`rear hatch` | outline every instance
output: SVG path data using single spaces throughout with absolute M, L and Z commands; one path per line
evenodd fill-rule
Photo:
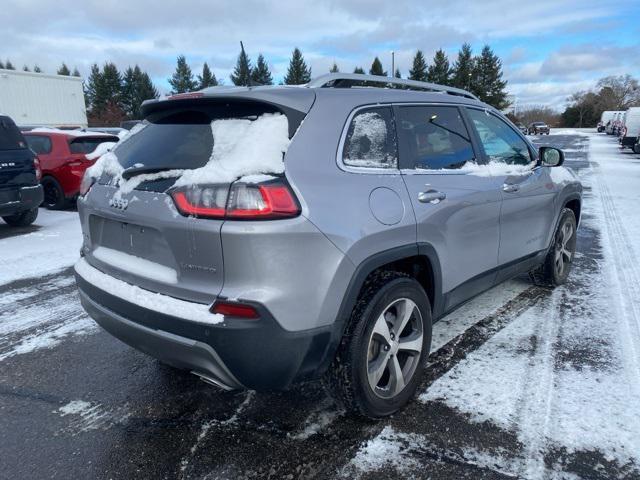
M 18 200 L 18 188 L 24 186 L 32 186 L 37 184 L 35 169 L 33 163 L 34 155 L 28 148 L 24 138 L 12 120 L 6 116 L 0 116 L 0 204 Z
M 148 290 L 199 303 L 210 303 L 223 288 L 224 268 L 220 231 L 225 218 L 205 218 L 197 213 L 187 214 L 177 208 L 171 193 L 176 191 L 176 180 L 189 177 L 191 182 L 207 187 L 196 192 L 209 209 L 225 209 L 227 196 L 235 178 L 208 176 L 199 181 L 198 168 L 209 166 L 214 150 L 213 123 L 223 120 L 255 121 L 265 115 L 275 115 L 285 120 L 285 140 L 292 136 L 306 113 L 270 102 L 233 98 L 194 98 L 159 102 L 148 107 L 147 124 L 120 143 L 113 152 L 124 171 L 117 186 L 117 176 L 102 171 L 103 158 L 97 165 L 98 182 L 93 187 L 86 201 L 80 204 L 85 236 L 85 256 L 90 263 L 110 275 Z M 218 150 L 248 140 L 234 137 L 234 131 L 227 128 L 223 136 L 216 136 Z

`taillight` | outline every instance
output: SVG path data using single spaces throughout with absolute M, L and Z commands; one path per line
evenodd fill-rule
M 220 185 L 196 186 L 174 190 L 171 194 L 178 209 L 184 215 L 190 215 L 198 217 L 225 219 L 260 220 L 278 219 L 295 217 L 300 214 L 300 207 L 290 187 L 284 181 L 276 181 L 263 184 L 254 184 L 234 183 L 230 188 L 226 185 Z
M 173 191 L 171 194 L 178 209 L 183 215 L 211 218 L 224 218 L 225 214 L 225 208 L 227 200 L 229 187 L 228 185 L 213 185 L 209 186 L 195 186 L 183 189 Z
M 210 309 L 211 312 L 215 314 L 220 314 L 226 316 L 250 319 L 255 319 L 259 318 L 259 314 L 253 306 L 235 302 L 217 301 Z
M 240 184 L 233 186 L 230 192 L 229 200 L 226 213 L 228 218 L 255 219 L 271 219 L 293 217 L 297 216 L 301 212 L 298 204 L 289 187 L 284 184 L 268 184 L 264 185 Z
M 35 156 L 33 160 L 34 170 L 35 168 L 36 181 L 40 182 L 42 178 L 42 173 L 41 166 L 39 160 L 37 156 Z

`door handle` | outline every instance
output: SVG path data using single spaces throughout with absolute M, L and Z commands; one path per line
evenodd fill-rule
M 433 189 L 429 189 L 429 190 L 419 193 L 418 197 L 418 201 L 422 203 L 428 203 L 437 204 L 446 198 L 446 194 Z
M 513 193 L 519 191 L 519 187 L 520 188 L 518 184 L 504 184 L 503 187 L 503 191 L 509 193 Z

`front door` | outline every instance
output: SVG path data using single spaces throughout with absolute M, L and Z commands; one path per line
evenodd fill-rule
M 517 131 L 506 122 L 493 113 L 475 108 L 467 108 L 468 115 L 476 131 L 491 174 L 501 185 L 501 191 L 503 202 L 500 219 L 501 231 L 500 236 L 499 265 L 505 265 L 525 259 L 547 248 L 551 232 L 554 227 L 554 204 L 555 194 L 553 182 L 549 176 L 549 168 L 536 168 L 537 160 L 533 150 Z
M 494 179 L 489 176 L 476 175 L 476 157 L 471 139 L 460 109 L 456 106 L 428 105 L 395 106 L 396 122 L 399 140 L 400 166 L 416 216 L 418 242 L 424 242 L 435 248 L 440 261 L 442 273 L 442 292 L 446 294 L 444 308 L 448 309 L 487 288 L 493 284 L 498 256 L 499 232 L 499 218 L 501 195 Z

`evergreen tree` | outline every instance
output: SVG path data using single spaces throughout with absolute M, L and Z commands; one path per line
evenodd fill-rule
M 115 64 L 110 62 L 104 65 L 102 70 L 101 79 L 97 96 L 97 101 L 103 106 L 111 102 L 119 106 L 121 100 L 120 95 L 122 87 L 122 78 Z
M 238 57 L 236 65 L 233 73 L 229 76 L 234 85 L 241 86 L 249 86 L 251 83 L 251 77 L 252 69 L 251 62 L 249 58 L 244 49 L 242 42 L 241 43 L 241 51 Z
M 300 50 L 296 47 L 293 51 L 287 73 L 283 82 L 288 85 L 296 85 L 308 83 L 311 79 L 311 69 L 308 68 Z
M 373 61 L 370 69 L 369 72 L 371 75 L 382 76 L 387 76 L 387 72 L 383 70 L 383 67 L 378 57 L 376 56 Z
M 450 85 L 451 77 L 451 70 L 448 59 L 445 53 L 442 49 L 439 49 L 434 56 L 433 64 L 428 67 L 427 74 L 427 81 L 442 85 Z
M 401 73 L 399 69 L 400 68 L 396 68 L 395 72 L 394 74 L 395 78 L 401 79 L 402 78 Z
M 330 70 L 330 73 L 338 73 L 339 71 L 339 69 L 335 61 L 334 61 L 332 66 Z
M 159 97 L 158 93 L 152 83 L 150 78 L 147 73 L 142 71 L 138 65 L 133 68 L 129 67 L 125 72 L 123 76 L 121 95 L 121 106 L 126 116 L 130 119 L 139 119 L 141 116 L 140 107 L 145 100 Z
M 139 120 L 142 116 L 140 110 L 141 104 L 146 100 L 158 98 L 159 94 L 147 72 L 142 72 L 137 78 L 137 109 L 132 112 L 132 117 Z M 138 67 L 136 66 L 134 73 Z
M 70 76 L 71 73 L 69 69 L 64 62 L 63 62 L 59 69 L 57 70 L 57 74 L 59 75 Z
M 37 65 L 35 65 L 33 71 L 36 73 L 42 73 L 42 72 L 41 68 Z
M 472 55 L 472 50 L 470 44 L 464 43 L 459 51 L 457 59 L 453 66 L 451 81 L 452 85 L 458 88 L 466 89 L 468 90 L 473 82 L 472 78 L 474 71 L 474 59 Z
M 30 71 L 29 67 L 26 65 L 23 66 L 23 71 L 28 72 Z
M 203 66 L 202 74 L 197 76 L 198 82 L 198 89 L 203 89 L 208 87 L 217 86 L 218 82 L 215 76 L 211 71 L 206 61 Z
M 257 59 L 256 66 L 251 73 L 251 78 L 254 84 L 263 85 L 273 85 L 273 80 L 272 75 L 266 62 L 263 55 L 259 54 Z
M 509 105 L 506 89 L 507 82 L 502 79 L 503 75 L 502 70 L 502 62 L 497 55 L 495 55 L 489 45 L 485 45 L 480 56 L 476 58 L 474 63 L 473 80 L 471 87 L 472 92 L 476 94 L 482 101 L 491 105 L 500 111 Z
M 4 63 L 0 60 L 0 69 L 5 69 L 5 67 Z
M 77 66 L 76 68 L 75 66 L 73 71 L 72 76 L 77 77 L 81 77 L 81 75 L 78 69 L 77 70 Z
M 409 79 L 419 81 L 426 81 L 427 77 L 427 64 L 425 60 L 424 56 L 421 50 L 417 50 L 417 51 L 414 57 L 411 69 L 409 71 Z
M 90 74 L 85 85 L 85 102 L 89 110 L 94 111 L 98 111 L 101 107 L 97 104 L 98 100 L 98 97 L 101 86 L 102 76 L 99 68 L 97 64 L 93 64 L 91 67 Z
M 184 55 L 179 55 L 177 58 L 177 62 L 176 69 L 172 76 L 168 81 L 172 88 L 172 94 L 190 92 L 196 89 L 197 85 L 192 73 L 191 69 L 187 63 Z
M 136 75 L 133 68 L 129 66 L 125 71 L 122 77 L 122 86 L 120 94 L 120 98 L 123 111 L 129 118 L 133 118 L 132 114 L 136 107 Z
M 365 74 L 365 72 L 363 68 L 361 67 L 355 67 L 354 72 L 352 73 L 357 74 Z
M 15 70 L 15 68 L 8 58 L 5 64 L 4 68 L 8 70 Z

